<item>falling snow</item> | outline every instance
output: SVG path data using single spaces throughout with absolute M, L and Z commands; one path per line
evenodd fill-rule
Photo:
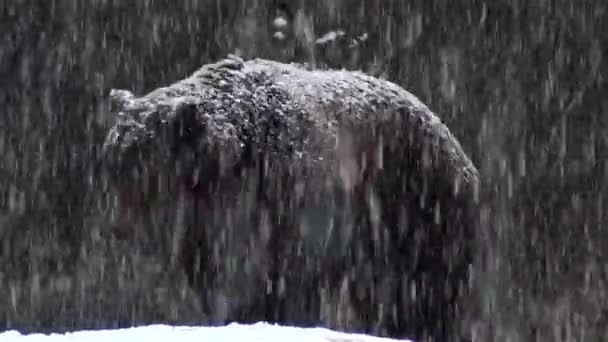
M 213 290 L 202 291 L 180 267 L 179 252 L 188 241 L 181 240 L 192 211 L 192 200 L 167 177 L 145 177 L 145 191 L 114 192 L 115 183 L 104 167 L 104 142 L 122 137 L 108 134 L 118 119 L 134 126 L 157 120 L 142 96 L 173 90 L 170 85 L 189 77 L 202 67 L 235 55 L 243 59 L 295 63 L 310 70 L 334 69 L 337 76 L 357 74 L 389 81 L 397 92 L 406 89 L 409 102 L 434 113 L 428 125 L 444 125 L 479 172 L 480 181 L 475 200 L 476 233 L 458 248 L 439 248 L 436 253 L 445 259 L 469 249 L 473 255 L 460 317 L 445 318 L 446 324 L 458 325 L 477 341 L 603 341 L 608 334 L 607 246 L 608 140 L 607 66 L 608 24 L 605 0 L 473 1 L 286 1 L 263 0 L 13 1 L 0 3 L 0 157 L 0 322 L 1 340 L 26 334 L 119 328 L 155 324 L 200 326 L 225 322 L 227 297 L 253 302 L 269 289 L 289 291 L 290 284 L 266 284 L 259 272 L 275 272 L 258 246 L 272 242 L 270 226 L 278 221 L 271 213 L 258 209 L 257 177 L 240 174 L 241 183 L 226 178 L 209 192 L 214 204 L 222 208 L 204 217 L 215 224 L 214 244 L 202 258 L 222 260 L 213 276 Z M 318 316 L 336 330 L 353 331 L 359 323 L 376 335 L 388 335 L 380 328 L 393 320 L 400 324 L 415 321 L 390 308 L 396 298 L 412 300 L 432 290 L 452 288 L 457 285 L 411 278 L 406 269 L 419 253 L 431 249 L 418 234 L 409 234 L 405 261 L 382 249 L 391 240 L 381 197 L 408 192 L 425 195 L 426 178 L 417 184 L 388 181 L 359 195 L 362 207 L 349 213 L 368 215 L 370 248 L 361 237 L 357 246 L 366 251 L 335 267 L 351 275 L 298 294 L 329 305 Z M 344 255 L 355 232 L 350 215 L 333 215 L 351 204 L 324 195 L 303 212 L 306 219 L 291 227 L 333 257 Z M 206 161 L 229 165 L 247 145 L 231 139 L 232 127 L 218 115 L 208 120 L 233 150 Z M 317 269 L 318 250 L 289 246 L 306 256 L 286 273 Z M 286 190 L 278 180 L 267 187 L 293 197 L 304 196 L 311 190 L 303 181 Z M 364 155 L 388 173 L 396 155 L 375 150 Z M 156 107 L 170 113 L 188 109 L 192 92 Z M 429 219 L 440 223 L 454 207 L 430 205 Z M 339 173 L 348 183 L 360 176 L 353 164 L 345 163 Z M 171 151 L 150 149 L 158 166 L 170 162 Z M 374 309 L 358 317 L 348 306 L 356 301 Z M 466 192 L 458 180 L 445 188 L 434 186 L 431 191 Z M 282 311 L 297 314 L 313 301 L 302 300 Z M 191 186 L 210 176 L 201 169 L 191 173 Z M 186 151 L 180 168 L 203 158 Z M 373 138 L 371 130 L 348 138 L 351 143 Z M 124 203 L 143 203 L 141 211 L 119 210 Z M 356 278 L 369 284 L 350 292 L 349 282 Z M 237 200 L 226 193 L 229 186 L 243 191 Z M 430 283 L 423 287 L 394 285 L 410 281 Z M 394 226 L 407 227 L 407 209 Z M 256 239 L 238 239 L 249 235 L 256 221 Z M 293 154 L 305 159 L 307 150 L 293 149 Z M 288 203 L 271 202 L 279 213 Z M 302 90 L 317 78 L 302 79 Z M 283 83 L 298 82 L 286 73 Z M 219 88 L 230 89 L 231 84 L 217 82 Z M 223 99 L 236 106 L 240 98 Z M 320 156 L 317 161 L 324 164 L 329 156 Z M 243 286 L 254 278 L 257 286 Z M 206 105 L 223 109 L 220 102 Z M 199 201 L 197 209 L 210 206 Z M 205 307 L 216 306 L 212 315 Z M 235 257 L 224 260 L 225 252 Z

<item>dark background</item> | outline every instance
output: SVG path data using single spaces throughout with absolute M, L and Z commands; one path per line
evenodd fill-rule
M 30 330 L 121 326 L 154 322 L 188 323 L 200 311 L 181 276 L 164 271 L 164 261 L 146 242 L 142 233 L 136 246 L 106 226 L 105 210 L 110 206 L 94 169 L 109 120 L 105 101 L 111 88 L 128 88 L 138 95 L 183 78 L 201 66 L 235 52 L 247 58 L 260 57 L 358 69 L 390 79 L 412 92 L 441 116 L 461 142 L 484 176 L 481 212 L 485 232 L 479 238 L 478 260 L 472 285 L 481 302 L 479 321 L 489 340 L 511 337 L 516 340 L 601 341 L 608 333 L 608 293 L 606 289 L 607 203 L 608 93 L 605 57 L 608 50 L 608 3 L 600 0 L 399 1 L 395 0 L 276 1 L 248 0 L 51 1 L 0 0 L 0 327 Z M 315 45 L 315 39 L 336 28 L 351 36 L 367 34 L 369 39 L 352 49 L 344 41 L 332 46 Z M 289 18 L 283 41 L 273 38 L 272 20 L 279 14 Z

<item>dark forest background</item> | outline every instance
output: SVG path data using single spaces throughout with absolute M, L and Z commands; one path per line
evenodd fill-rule
M 259 57 L 360 69 L 395 82 L 417 95 L 446 122 L 479 168 L 484 180 L 482 218 L 485 232 L 479 236 L 479 251 L 472 284 L 481 302 L 479 320 L 489 342 L 509 337 L 517 341 L 602 341 L 608 334 L 607 242 L 608 206 L 608 87 L 606 83 L 608 42 L 608 3 L 601 0 L 462 0 L 458 1 L 400 0 L 269 1 L 257 0 L 148 0 L 142 1 L 0 0 L 0 327 L 30 330 L 117 326 L 158 321 L 186 324 L 199 310 L 182 277 L 163 271 L 163 260 L 144 241 L 134 246 L 105 226 L 102 213 L 108 205 L 94 168 L 109 121 L 106 102 L 110 88 L 127 88 L 139 95 L 184 77 L 203 65 L 235 52 L 246 58 Z M 353 37 L 367 33 L 367 39 L 354 48 L 343 42 L 326 45 L 315 44 L 315 39 L 338 28 Z M 274 37 L 273 18 L 284 15 L 289 21 L 282 40 Z

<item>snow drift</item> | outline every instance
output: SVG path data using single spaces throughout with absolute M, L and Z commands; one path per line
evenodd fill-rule
M 164 342 L 170 340 L 183 342 L 196 341 L 231 342 L 283 342 L 287 340 L 291 342 L 388 342 L 396 340 L 359 334 L 350 334 L 338 332 L 322 328 L 302 328 L 273 325 L 266 323 L 259 323 L 251 325 L 232 324 L 220 327 L 176 327 L 165 325 L 155 325 L 115 330 L 81 331 L 64 334 L 53 334 L 49 335 L 37 334 L 23 335 L 15 331 L 0 333 L 0 342 L 32 342 L 36 341 L 47 342 L 69 342 L 83 341 L 92 342 L 111 341 L 115 342 L 130 341 Z

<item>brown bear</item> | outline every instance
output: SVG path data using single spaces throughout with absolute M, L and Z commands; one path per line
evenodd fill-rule
M 138 98 L 126 90 L 113 90 L 109 96 L 116 121 L 107 136 L 103 152 L 110 181 L 119 198 L 117 207 L 123 220 L 136 220 L 161 227 L 149 232 L 158 238 L 171 264 L 184 270 L 192 287 L 198 290 L 211 323 L 269 321 L 288 325 L 317 326 L 417 340 L 449 341 L 462 334 L 463 297 L 466 293 L 477 223 L 478 171 L 449 130 L 427 106 L 398 85 L 354 71 L 338 70 L 316 70 L 304 64 L 288 64 L 262 59 L 247 60 L 230 56 L 214 64 L 206 65 L 187 78 Z

